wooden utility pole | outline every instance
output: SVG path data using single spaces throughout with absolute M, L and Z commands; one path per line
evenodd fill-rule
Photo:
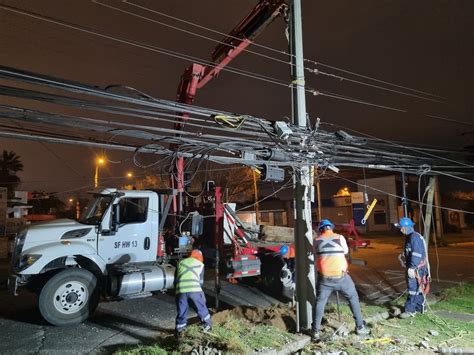
M 436 227 L 435 236 L 437 242 L 440 242 L 442 238 L 443 234 L 442 214 L 440 209 L 439 206 L 441 206 L 441 199 L 439 189 L 439 180 L 437 175 L 433 178 L 435 179 L 434 186 L 434 203 L 436 207 L 435 208 L 435 218 L 436 224 L 435 222 Z
M 428 247 L 430 236 L 431 223 L 432 221 L 433 204 L 435 185 L 435 178 L 431 177 L 427 188 L 428 192 L 426 206 L 424 222 L 424 232 L 423 234 L 426 241 L 426 245 L 428 249 Z
M 310 198 L 312 183 L 310 176 L 310 166 L 302 166 L 299 172 L 295 172 L 294 191 L 295 225 L 296 290 L 297 316 L 297 331 L 310 328 L 312 321 L 312 313 L 315 297 L 315 280 L 311 213 L 311 202 Z M 301 0 L 292 0 L 290 8 L 290 42 L 292 86 L 293 123 L 304 129 L 307 125 L 303 55 L 302 25 L 301 12 Z

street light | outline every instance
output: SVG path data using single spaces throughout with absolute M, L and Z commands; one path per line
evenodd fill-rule
M 101 157 L 98 157 L 96 160 L 95 172 L 94 181 L 94 185 L 96 189 L 99 185 L 99 166 L 104 165 L 105 163 L 105 159 Z
M 129 178 L 132 178 L 133 177 L 133 173 L 131 172 L 127 172 L 126 176 Z
M 76 199 L 72 197 L 68 199 L 68 201 L 71 206 L 70 208 L 73 208 L 74 205 L 75 210 L 75 214 L 77 221 L 80 217 L 80 204 L 79 199 Z M 76 203 L 73 205 L 74 201 Z

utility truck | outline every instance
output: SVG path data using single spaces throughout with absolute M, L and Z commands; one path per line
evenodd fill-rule
M 219 291 L 218 284 L 219 274 L 228 278 L 238 279 L 250 276 L 261 276 L 268 285 L 289 291 L 294 288 L 292 272 L 279 252 L 281 246 L 253 247 L 247 237 L 249 233 L 241 228 L 233 211 L 234 204 L 222 204 L 220 196 L 220 187 L 204 195 L 200 205 L 179 222 L 179 234 L 170 229 L 165 237 L 163 233 L 169 209 L 177 190 L 148 191 L 105 189 L 93 191 L 93 197 L 79 220 L 62 219 L 32 224 L 18 234 L 14 243 L 8 284 L 10 293 L 17 295 L 20 288 L 27 288 L 37 293 L 40 313 L 49 323 L 60 326 L 81 323 L 93 314 L 101 297 L 110 300 L 115 300 L 147 297 L 174 287 L 174 277 L 176 261 L 191 251 L 193 243 L 198 244 L 212 257 L 217 270 L 216 295 Z
M 93 197 L 79 221 L 64 219 L 32 224 L 17 235 L 13 247 L 11 263 L 11 273 L 8 280 L 10 293 L 16 295 L 19 286 L 26 286 L 39 294 L 38 306 L 42 315 L 50 324 L 61 325 L 79 323 L 88 318 L 94 311 L 99 301 L 101 294 L 109 298 L 130 298 L 147 296 L 155 292 L 173 287 L 174 275 L 174 267 L 164 259 L 164 245 L 160 230 L 169 207 L 169 195 L 152 191 L 120 191 L 112 188 L 93 192 Z

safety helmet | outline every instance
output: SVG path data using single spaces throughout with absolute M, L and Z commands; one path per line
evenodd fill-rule
M 410 218 L 406 217 L 402 217 L 401 219 L 400 217 L 399 223 L 397 223 L 394 225 L 398 228 L 409 227 L 413 227 L 415 224 Z
M 203 255 L 201 251 L 197 249 L 193 249 L 190 255 L 190 257 L 194 258 L 199 261 L 202 262 L 204 261 Z
M 281 256 L 285 256 L 289 251 L 289 249 L 287 245 L 284 245 L 280 247 L 279 253 Z
M 335 226 L 331 221 L 327 219 L 322 219 L 318 226 L 318 231 L 322 231 L 328 229 L 334 229 L 335 227 Z

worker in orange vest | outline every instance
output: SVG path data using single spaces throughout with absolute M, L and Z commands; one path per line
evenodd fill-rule
M 320 223 L 318 227 L 319 236 L 315 239 L 314 244 L 317 261 L 318 276 L 316 290 L 317 288 L 316 305 L 314 308 L 313 327 L 311 336 L 314 341 L 319 341 L 320 337 L 319 333 L 325 307 L 328 299 L 333 291 L 339 291 L 345 296 L 349 303 L 356 325 L 356 333 L 360 335 L 366 335 L 370 334 L 370 330 L 365 327 L 361 312 L 358 295 L 351 277 L 347 273 L 348 267 L 348 263 L 345 256 L 349 250 L 345 238 L 341 235 L 334 233 L 334 224 L 327 219 L 323 219 Z

